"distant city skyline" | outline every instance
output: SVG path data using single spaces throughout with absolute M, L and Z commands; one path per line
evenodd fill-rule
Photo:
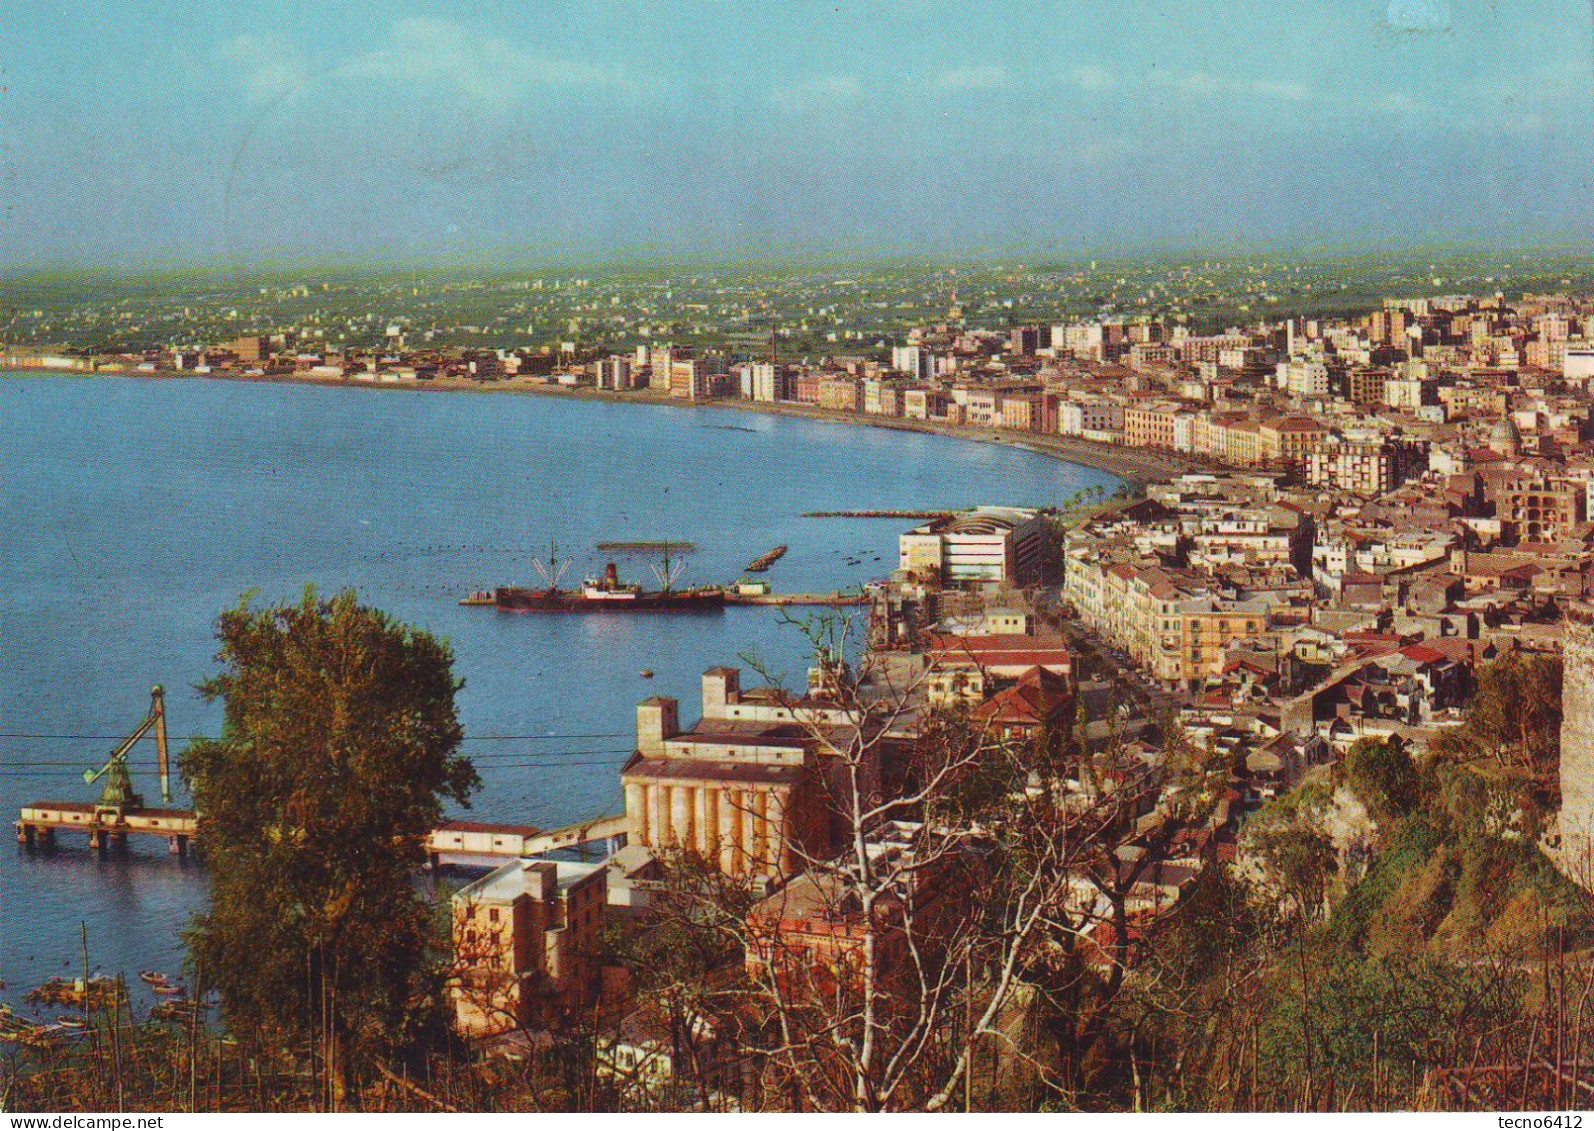
M 408 5 L 280 3 L 57 5 L 25 1 L 0 30 L 0 266 L 179 266 L 299 260 L 381 263 L 407 260 L 782 255 L 1101 255 L 1214 250 L 1583 243 L 1592 235 L 1587 203 L 1594 198 L 1594 33 L 1586 1 L 1352 0 L 1342 3 L 1062 2 L 985 11 L 947 3 L 781 4 L 759 9 L 677 3 Z

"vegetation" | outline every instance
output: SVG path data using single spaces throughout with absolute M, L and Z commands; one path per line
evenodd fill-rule
M 433 1022 L 446 939 L 433 908 L 414 884 L 424 838 L 440 820 L 444 800 L 466 803 L 478 777 L 462 756 L 450 654 L 445 644 L 358 604 L 352 591 L 324 601 L 311 590 L 297 606 L 254 609 L 246 601 L 220 618 L 221 674 L 202 687 L 205 694 L 226 704 L 223 736 L 192 745 L 181 764 L 201 816 L 201 835 L 212 880 L 211 907 L 189 931 L 190 961 L 200 984 L 219 990 L 226 1027 L 260 1055 L 314 1046 L 338 1089 L 362 1057 L 411 1044 Z
M 1559 658 L 1511 652 L 1481 669 L 1475 693 L 1470 704 L 1465 725 L 1446 737 L 1439 747 L 1440 755 L 1454 761 L 1488 760 L 1502 766 L 1553 772 L 1557 764 L 1561 715 L 1562 664 Z
M 5 1108 L 488 1110 L 1301 1110 L 1567 1107 L 1583 1099 L 1576 1068 L 1594 1037 L 1591 903 L 1542 854 L 1526 811 L 1555 752 L 1552 666 L 1515 659 L 1482 670 L 1480 695 L 1460 728 L 1422 759 L 1400 740 L 1367 738 L 1247 819 L 1237 847 L 1210 837 L 1233 768 L 1172 728 L 1160 754 L 1121 744 L 1087 751 L 1071 727 L 1029 738 L 991 732 L 954 710 L 936 716 L 876 774 L 878 746 L 900 718 L 901 700 L 838 681 L 850 725 L 814 719 L 816 733 L 852 735 L 832 753 L 826 789 L 844 850 L 801 859 L 818 895 L 804 915 L 832 926 L 794 947 L 767 933 L 765 893 L 685 851 L 668 857 L 644 918 L 610 932 L 603 961 L 630 969 L 635 1002 L 658 1016 L 677 1079 L 668 1087 L 628 1084 L 602 1068 L 621 1019 L 593 1012 L 498 1057 L 452 1041 L 438 1023 L 442 921 L 414 883 L 419 841 L 446 799 L 464 802 L 475 778 L 459 747 L 447 648 L 342 596 L 324 601 L 309 593 L 297 607 L 233 610 L 222 618 L 222 673 L 205 688 L 228 708 L 224 737 L 193 748 L 183 763 L 203 811 L 217 897 L 190 935 L 194 968 L 220 993 L 221 1029 L 197 1013 L 173 1024 L 134 1020 L 122 994 L 99 1006 L 82 1041 L 25 1048 L 0 1076 Z M 1145 915 L 1147 889 L 1199 865 L 1174 906 Z M 834 624 L 809 625 L 823 658 L 846 652 Z M 893 849 L 867 849 L 865 834 L 889 822 Z
M 1500 767 L 1553 769 L 1558 755 L 1558 664 L 1514 657 L 1481 670 L 1479 694 L 1460 729 L 1436 744 L 1436 757 L 1420 765 L 1399 739 L 1362 739 L 1338 765 L 1252 816 L 1241 843 L 1241 866 L 1231 875 L 1210 871 L 1196 893 L 1157 927 L 1137 998 L 1139 1013 L 1124 1035 L 1136 1088 L 1175 1108 L 1391 1109 L 1422 1107 L 1552 1106 L 1567 1094 L 1569 1075 L 1558 1067 L 1593 1034 L 1583 1008 L 1592 988 L 1584 957 L 1594 926 L 1589 899 L 1545 858 L 1523 813 L 1537 797 L 1532 773 L 1501 774 Z

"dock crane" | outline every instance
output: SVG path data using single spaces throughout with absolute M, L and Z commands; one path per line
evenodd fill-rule
M 172 800 L 167 724 L 162 686 L 152 688 L 150 710 L 138 727 L 112 752 L 103 766 L 83 771 L 83 779 L 88 786 L 104 780 L 100 798 L 93 804 L 75 801 L 38 801 L 22 807 L 15 827 L 19 844 L 53 849 L 59 832 L 88 833 L 90 848 L 104 855 L 114 846 L 119 853 L 126 848 L 130 834 L 165 838 L 172 855 L 183 856 L 200 832 L 197 812 L 167 808 L 145 809 L 143 797 L 135 790 L 129 764 L 129 753 L 138 742 L 152 732 L 157 744 L 162 802 L 169 806 Z
M 96 814 L 114 813 L 119 820 L 129 810 L 140 810 L 144 808 L 142 795 L 135 791 L 128 766 L 128 755 L 132 748 L 153 729 L 157 747 L 162 803 L 171 804 L 168 741 L 163 688 L 157 684 L 151 691 L 151 705 L 148 715 L 132 734 L 111 754 L 107 762 L 98 769 L 85 770 L 83 776 L 85 783 L 91 785 L 103 778 L 104 784 L 100 799 L 96 806 Z

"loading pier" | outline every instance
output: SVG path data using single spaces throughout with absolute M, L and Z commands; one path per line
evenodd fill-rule
M 103 855 L 114 849 L 119 852 L 126 851 L 129 836 L 146 835 L 166 838 L 172 855 L 184 855 L 198 834 L 198 817 L 193 811 L 161 808 L 107 809 L 92 803 L 41 801 L 22 807 L 16 826 L 19 844 L 29 848 L 40 847 L 47 849 L 56 847 L 58 833 L 62 831 L 87 833 L 90 847 Z
M 865 593 L 845 592 L 793 594 L 759 593 L 728 590 L 725 596 L 725 603 L 729 605 L 772 606 L 816 606 L 839 607 L 864 605 L 869 599 Z

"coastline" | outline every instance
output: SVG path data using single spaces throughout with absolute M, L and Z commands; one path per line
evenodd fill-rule
M 1185 454 L 1099 443 L 1075 437 L 1037 433 L 1007 433 L 993 428 L 946 424 L 933 421 L 843 412 L 788 402 L 759 402 L 728 398 L 691 402 L 649 390 L 617 392 L 513 379 L 485 382 L 456 378 L 438 378 L 424 382 L 360 380 L 346 377 L 312 377 L 292 375 L 203 374 L 177 370 L 111 371 L 61 370 L 0 366 L 0 377 L 18 374 L 80 378 L 119 377 L 146 380 L 204 380 L 301 385 L 399 392 L 536 395 L 619 404 L 632 404 L 676 408 L 706 408 L 927 434 L 973 442 L 1019 448 L 1063 462 L 1109 473 L 1140 492 L 1147 485 L 1188 472 L 1221 470 L 1220 465 Z

